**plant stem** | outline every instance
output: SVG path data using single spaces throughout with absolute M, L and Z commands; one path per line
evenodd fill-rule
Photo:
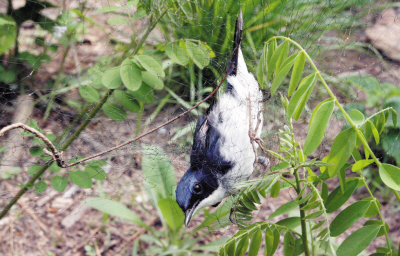
M 11 208 L 22 196 L 30 187 L 34 185 L 34 183 L 46 170 L 50 165 L 51 163 L 52 162 L 48 163 L 47 163 L 39 169 L 36 173 L 20 190 L 7 205 L 0 214 L 0 219 L 2 219 L 8 212 Z
M 59 86 L 61 79 L 61 74 L 63 70 L 66 59 L 67 56 L 70 49 L 70 47 L 69 47 L 64 51 L 60 67 L 58 71 L 56 80 L 54 84 L 53 90 L 57 90 Z M 46 120 L 48 117 L 52 108 L 53 103 L 54 101 L 55 95 L 51 95 L 47 103 L 47 106 L 42 120 Z
M 388 235 L 388 230 L 386 230 L 385 223 L 383 219 L 382 215 L 380 211 L 379 204 L 378 206 L 377 200 L 374 196 L 366 182 L 365 178 L 363 177 L 362 172 L 363 171 L 359 170 L 357 172 L 360 176 L 367 190 L 370 195 L 371 198 L 373 198 L 374 203 L 377 210 L 378 210 L 378 214 L 380 219 L 382 223 L 382 227 L 384 228 L 385 232 L 385 236 L 388 248 L 389 249 L 391 248 L 390 243 L 390 241 Z
M 303 245 L 305 256 L 310 256 L 309 248 L 308 245 L 307 230 L 305 216 L 305 211 L 301 209 L 304 205 L 305 204 L 300 204 L 299 207 L 300 211 L 301 225 L 302 233 L 301 237 L 303 242 Z M 297 168 L 294 172 L 294 173 L 296 180 L 296 191 L 298 195 L 300 195 L 301 187 L 300 180 Z M 299 201 L 301 198 L 300 196 Z
M 277 36 L 270 39 L 266 42 L 268 44 L 270 41 L 278 39 L 282 39 L 288 41 L 294 45 L 305 54 L 306 57 L 328 93 L 334 101 L 345 118 L 349 123 L 355 131 L 357 136 L 363 144 L 364 148 L 365 151 L 369 151 L 376 165 L 380 168 L 382 167 L 382 163 L 380 162 L 372 151 L 368 144 L 368 143 L 360 131 L 357 126 L 350 117 L 339 102 L 334 94 L 327 84 L 313 61 L 305 50 L 296 42 L 289 38 L 281 36 Z M 392 190 L 396 197 L 399 203 L 400 203 L 400 196 L 398 192 L 396 190 L 392 189 Z

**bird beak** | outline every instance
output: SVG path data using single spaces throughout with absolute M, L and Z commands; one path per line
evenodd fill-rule
M 230 64 L 228 67 L 230 76 L 231 75 L 235 75 L 234 76 L 237 74 L 238 60 L 239 51 L 241 40 L 242 42 L 243 24 L 242 9 L 240 12 L 238 16 L 236 21 L 234 38 L 233 47 L 233 52 L 231 57 Z
M 187 209 L 185 212 L 185 227 L 187 227 L 193 215 L 196 210 L 197 206 L 199 203 L 198 201 L 196 204 L 195 203 L 191 209 Z

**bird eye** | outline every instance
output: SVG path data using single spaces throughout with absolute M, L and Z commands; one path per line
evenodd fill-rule
M 200 194 L 202 191 L 202 187 L 199 183 L 195 183 L 193 189 L 193 190 L 196 194 Z

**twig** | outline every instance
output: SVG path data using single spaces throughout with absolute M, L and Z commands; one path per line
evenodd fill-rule
M 45 233 L 49 232 L 48 231 L 48 229 L 46 225 L 40 220 L 32 209 L 32 208 L 29 207 L 27 202 L 26 201 L 21 199 L 21 200 L 18 201 L 18 203 L 21 207 L 22 209 L 26 211 Z M 5 182 L 4 183 L 8 190 L 12 193 L 14 193 L 14 189 L 13 188 L 9 183 Z
M 76 251 L 90 242 L 90 241 L 103 226 L 100 226 L 98 227 L 92 231 L 92 233 L 88 236 L 86 240 L 75 247 L 74 247 L 73 251 Z
M 28 132 L 30 132 L 37 136 L 39 138 L 49 147 L 52 152 L 50 153 L 47 149 L 42 150 L 47 154 L 51 156 L 52 156 L 53 160 L 56 161 L 59 166 L 64 168 L 68 167 L 65 163 L 62 158 L 62 152 L 58 152 L 57 150 L 50 140 L 40 132 L 33 128 L 21 123 L 16 123 L 7 126 L 0 130 L 0 137 L 2 137 L 3 136 L 5 132 L 15 129 L 20 128 Z
M 140 230 L 127 239 L 128 242 L 133 241 L 137 240 L 136 239 L 147 231 L 146 228 L 142 227 Z M 151 226 L 154 225 L 158 220 L 159 222 L 159 218 L 157 217 L 153 219 L 148 225 L 149 226 Z

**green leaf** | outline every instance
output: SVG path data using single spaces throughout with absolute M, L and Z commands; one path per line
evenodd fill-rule
M 369 220 L 364 223 L 364 226 L 375 225 L 381 226 L 381 227 L 376 237 L 378 237 L 383 236 L 386 232 L 387 234 L 389 230 L 389 226 L 388 223 L 384 223 L 386 224 L 383 226 L 381 221 L 379 220 Z
M 356 134 L 353 128 L 349 128 L 339 133 L 334 140 L 329 154 L 328 163 L 332 163 L 333 165 L 328 167 L 329 176 L 332 177 L 336 176 L 341 167 L 347 162 L 351 155 L 354 147 L 356 143 Z
M 271 197 L 275 198 L 279 195 L 280 189 L 280 184 L 279 182 L 275 182 L 273 186 L 271 188 Z
M 395 190 L 399 191 L 400 189 L 400 170 L 398 167 L 388 164 L 382 164 L 379 168 L 379 173 L 382 180 L 387 186 Z
M 360 160 L 355 163 L 352 168 L 353 173 L 354 172 L 362 169 L 375 162 L 373 161 L 375 160 L 371 159 L 369 160 Z
M 85 200 L 81 202 L 104 213 L 108 214 L 112 216 L 124 219 L 136 224 L 143 226 L 144 225 L 139 216 L 136 215 L 133 211 L 129 209 L 123 204 L 113 200 L 97 197 L 90 197 Z
M 236 248 L 235 256 L 243 256 L 247 250 L 249 245 L 249 240 L 248 233 L 245 235 L 244 235 L 238 243 L 237 247 Z
M 395 129 L 397 125 L 398 115 L 396 111 L 397 110 L 391 109 L 392 119 L 394 128 L 395 126 Z
M 295 61 L 298 56 L 298 53 L 295 53 L 288 58 L 288 61 L 282 64 L 282 68 L 280 68 L 275 77 L 271 86 L 271 93 L 272 97 L 274 95 L 276 91 L 282 83 L 284 79 L 285 78 L 292 67 Z
M 288 90 L 288 96 L 290 96 L 294 93 L 301 78 L 302 73 L 304 68 L 305 62 L 305 54 L 304 52 L 300 52 L 300 53 L 296 59 L 293 69 L 289 87 Z
M 278 59 L 283 51 L 284 48 L 287 47 L 287 41 L 286 41 L 280 45 L 274 50 L 270 59 L 268 63 L 267 78 L 268 80 L 272 78 L 273 72 L 277 70 L 279 68 L 276 68 Z M 275 43 L 276 45 L 276 40 Z
M 51 184 L 53 188 L 57 191 L 62 192 L 66 189 L 68 182 L 68 181 L 66 177 L 61 177 L 57 175 L 51 179 Z
M 142 83 L 142 73 L 136 63 L 135 63 L 130 59 L 126 59 L 121 63 L 120 68 L 120 77 L 126 88 L 132 91 L 136 91 L 137 90 L 141 87 Z
M 327 126 L 334 109 L 334 101 L 331 100 L 324 103 L 316 107 L 313 113 L 313 117 L 310 122 L 308 134 L 306 140 L 304 144 L 303 150 L 305 155 L 309 155 L 317 149 L 322 140 Z
M 293 115 L 293 118 L 297 121 L 298 121 L 309 99 L 311 95 L 314 88 L 315 84 L 317 80 L 315 79 L 311 86 L 306 92 L 302 98 L 295 111 Z
M 294 113 L 301 103 L 302 100 L 306 95 L 309 89 L 315 85 L 316 79 L 316 73 L 313 73 L 306 77 L 301 81 L 298 89 L 294 94 L 292 98 L 290 99 L 288 107 L 288 111 L 287 116 L 288 118 L 292 117 Z
M 137 112 L 141 110 L 141 107 L 138 101 L 130 94 L 124 91 L 118 90 L 117 89 L 114 93 L 117 100 L 121 105 L 129 111 L 133 112 Z
M 299 204 L 297 200 L 292 200 L 294 201 L 289 201 L 288 203 L 284 203 L 286 204 L 280 206 L 275 212 L 270 215 L 268 219 L 272 219 L 276 217 L 291 211 L 296 208 L 297 208 Z M 278 181 L 277 183 L 279 183 Z
M 53 162 L 49 167 L 49 168 L 52 172 L 56 173 L 62 169 L 62 168 L 58 166 L 56 162 Z
M 292 229 L 296 228 L 296 227 L 300 226 L 301 222 L 301 221 L 300 217 L 288 217 L 288 218 L 278 221 L 276 224 L 287 227 L 287 228 Z
M 110 69 L 105 72 L 102 78 L 102 84 L 106 87 L 110 89 L 117 89 L 122 83 L 121 77 L 120 75 L 120 71 L 119 67 L 115 67 Z
M 44 155 L 43 148 L 43 147 L 38 146 L 34 146 L 29 149 L 29 153 L 33 156 L 36 157 Z
M 349 115 L 352 120 L 355 124 L 357 126 L 361 125 L 362 123 L 363 125 L 364 119 L 364 115 L 358 110 L 357 109 L 353 109 L 350 113 Z
M 198 44 L 188 40 L 186 40 L 185 44 L 188 54 L 193 61 L 200 69 L 203 69 L 210 64 L 210 55 L 208 50 L 202 43 L 198 43 Z
M 107 20 L 107 23 L 111 25 L 121 25 L 128 24 L 130 23 L 128 19 L 124 18 L 125 17 L 115 16 L 117 17 L 112 17 Z
M 339 213 L 336 217 L 332 222 L 330 226 L 330 233 L 331 237 L 335 237 L 343 233 L 362 217 L 366 212 L 369 207 L 371 202 L 369 201 L 359 201 L 355 203 L 354 203 Z
M 145 189 L 150 199 L 152 199 L 154 205 L 157 205 L 157 201 L 163 198 L 168 198 L 166 197 L 174 198 L 176 180 L 174 167 L 172 165 L 168 157 L 161 148 L 157 147 L 158 146 L 143 145 L 142 158 L 142 164 L 143 176 L 145 184 Z
M 38 181 L 40 182 L 35 183 L 34 188 L 35 193 L 39 194 L 43 192 L 47 189 L 48 185 L 43 181 Z
M 162 80 L 154 73 L 146 71 L 143 71 L 142 74 L 142 78 L 144 83 L 150 87 L 151 87 L 157 90 L 160 90 L 164 88 L 164 84 Z
M 380 139 L 378 130 L 377 130 L 375 126 L 372 122 L 368 120 L 365 124 L 365 132 L 367 135 L 367 131 L 371 131 L 373 136 L 374 136 L 374 137 L 376 144 L 379 144 Z M 369 141 L 369 138 L 368 139 Z
M 264 75 L 267 70 L 267 66 L 268 64 L 267 60 L 268 52 L 268 45 L 266 44 L 264 44 L 263 51 L 257 67 L 257 77 L 259 85 L 263 88 L 264 82 Z
M 125 111 L 119 106 L 115 104 L 111 103 L 105 103 L 102 107 L 103 112 L 110 118 L 116 121 L 123 121 L 126 119 L 127 115 Z
M 184 223 L 184 214 L 175 200 L 171 198 L 163 198 L 158 201 L 158 205 L 162 213 L 163 217 L 167 223 L 168 227 L 173 231 L 177 231 L 181 228 Z
M 35 165 L 31 166 L 30 166 L 27 171 L 30 175 L 34 176 L 41 168 L 41 166 Z M 43 174 L 40 176 L 43 177 Z
M 129 91 L 127 92 L 137 100 L 145 103 L 149 103 L 153 102 L 154 98 L 153 88 L 152 90 L 152 88 L 148 86 L 143 84 L 137 91 Z
M 270 227 L 267 227 L 265 231 L 265 256 L 272 256 L 276 250 L 278 246 L 279 242 L 280 235 L 276 228 L 275 230 L 274 228 L 274 232 L 272 231 Z
M 85 172 L 81 171 L 73 171 L 75 172 L 70 172 L 69 177 L 70 181 L 74 184 L 82 188 L 89 188 L 93 185 L 91 177 Z
M 218 251 L 222 245 L 226 244 L 229 238 L 227 237 L 223 237 L 216 240 L 205 244 L 194 248 L 193 249 L 197 251 L 197 250 L 213 252 L 218 252 Z
M 98 180 L 105 180 L 107 177 L 107 175 L 101 167 L 91 166 L 86 166 L 85 171 L 89 176 L 90 178 Z
M 370 218 L 376 216 L 379 212 L 381 208 L 381 205 L 379 201 L 374 198 L 364 198 L 363 201 L 367 201 L 370 202 L 370 205 L 366 212 L 363 216 L 365 218 Z
M 283 64 L 287 58 L 289 51 L 289 42 L 285 40 L 285 42 L 283 44 L 283 48 L 281 53 L 278 58 L 276 65 L 275 75 L 277 72 L 278 70 L 278 73 L 281 67 L 282 69 Z
M 2 55 L 8 51 L 15 43 L 17 35 L 17 27 L 15 22 L 12 17 L 7 16 L 3 15 L 0 15 L 1 22 L 0 27 L 0 55 Z
M 145 70 L 154 74 L 156 74 L 161 77 L 165 77 L 165 74 L 162 67 L 157 60 L 156 61 L 153 57 L 146 55 L 137 55 L 139 56 L 135 56 L 135 58 Z
M 318 211 L 312 213 L 308 215 L 303 218 L 305 220 L 311 220 L 317 218 L 323 214 L 325 212 L 322 210 Z
M 79 87 L 79 92 L 82 98 L 86 100 L 87 102 L 91 102 L 96 103 L 99 101 L 99 94 L 95 88 L 93 86 L 89 85 L 83 85 Z
M 293 253 L 295 248 L 295 240 L 293 236 L 290 232 L 286 232 L 283 243 L 284 249 L 284 256 L 292 256 Z
M 348 237 L 347 237 L 339 247 L 336 252 L 337 256 L 355 256 L 362 252 L 363 250 L 369 246 L 376 236 L 379 231 L 380 227 L 381 226 L 374 225 L 370 225 L 372 226 L 366 226 L 359 229 L 354 232 Z
M 171 60 L 173 62 L 183 66 L 187 64 L 189 62 L 189 58 L 184 48 L 178 45 L 179 44 L 169 43 L 171 44 L 167 44 L 165 48 L 166 53 Z
M 225 251 L 226 255 L 230 256 L 231 255 L 235 255 L 236 244 L 235 239 L 233 239 L 225 245 Z
M 262 234 L 260 229 L 258 229 L 253 235 L 251 239 L 251 240 L 249 248 L 248 256 L 257 256 L 261 245 L 262 239 Z
M 111 12 L 121 9 L 121 7 L 112 5 L 110 5 L 101 7 L 95 11 L 97 12 L 95 13 L 100 13 L 98 14 L 104 13 Z
M 350 197 L 353 193 L 357 187 L 358 183 L 358 180 L 353 180 L 346 182 L 345 190 L 343 194 L 340 186 L 339 186 L 332 191 L 329 195 L 325 203 L 326 211 L 327 213 L 331 213 L 335 211 L 341 207 Z

